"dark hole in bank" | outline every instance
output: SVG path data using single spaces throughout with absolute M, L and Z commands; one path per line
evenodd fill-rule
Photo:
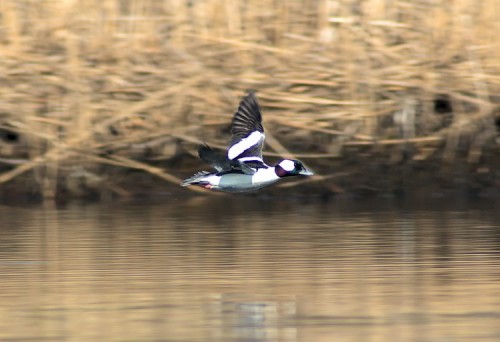
M 10 143 L 17 143 L 19 140 L 19 134 L 15 132 L 8 130 L 4 129 L 0 129 L 0 140 Z
M 108 127 L 109 131 L 110 134 L 115 136 L 119 135 L 119 131 L 113 126 L 110 126 Z
M 442 94 L 444 95 L 437 95 L 435 99 L 434 100 L 434 111 L 437 113 L 442 114 L 451 113 L 453 110 L 451 102 L 448 95 Z
M 496 117 L 494 121 L 494 122 L 496 129 L 497 132 L 500 133 L 500 117 Z

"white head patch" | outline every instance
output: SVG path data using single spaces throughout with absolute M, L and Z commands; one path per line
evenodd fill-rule
M 293 171 L 295 168 L 295 163 L 291 160 L 284 160 L 279 163 L 279 164 L 284 170 L 289 171 Z

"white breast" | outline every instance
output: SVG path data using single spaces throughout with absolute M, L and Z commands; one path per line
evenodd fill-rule
M 256 185 L 260 185 L 262 184 L 275 182 L 275 181 L 279 180 L 279 178 L 276 174 L 273 166 L 268 168 L 259 168 L 256 172 L 252 177 L 252 184 Z

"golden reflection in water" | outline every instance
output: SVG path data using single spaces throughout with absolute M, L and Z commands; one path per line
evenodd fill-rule
M 326 203 L 299 204 L 289 201 L 281 204 L 249 198 L 181 201 L 163 203 L 75 205 L 60 209 L 43 207 L 19 208 L 1 207 L 0 262 L 0 340 L 67 341 L 368 341 L 500 341 L 500 253 L 500 215 L 492 207 L 466 210 L 402 208 L 395 205 Z

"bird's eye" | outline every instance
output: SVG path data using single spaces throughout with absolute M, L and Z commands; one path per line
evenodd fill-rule
M 295 162 L 294 165 L 295 169 L 299 171 L 302 169 L 302 166 L 299 162 Z

